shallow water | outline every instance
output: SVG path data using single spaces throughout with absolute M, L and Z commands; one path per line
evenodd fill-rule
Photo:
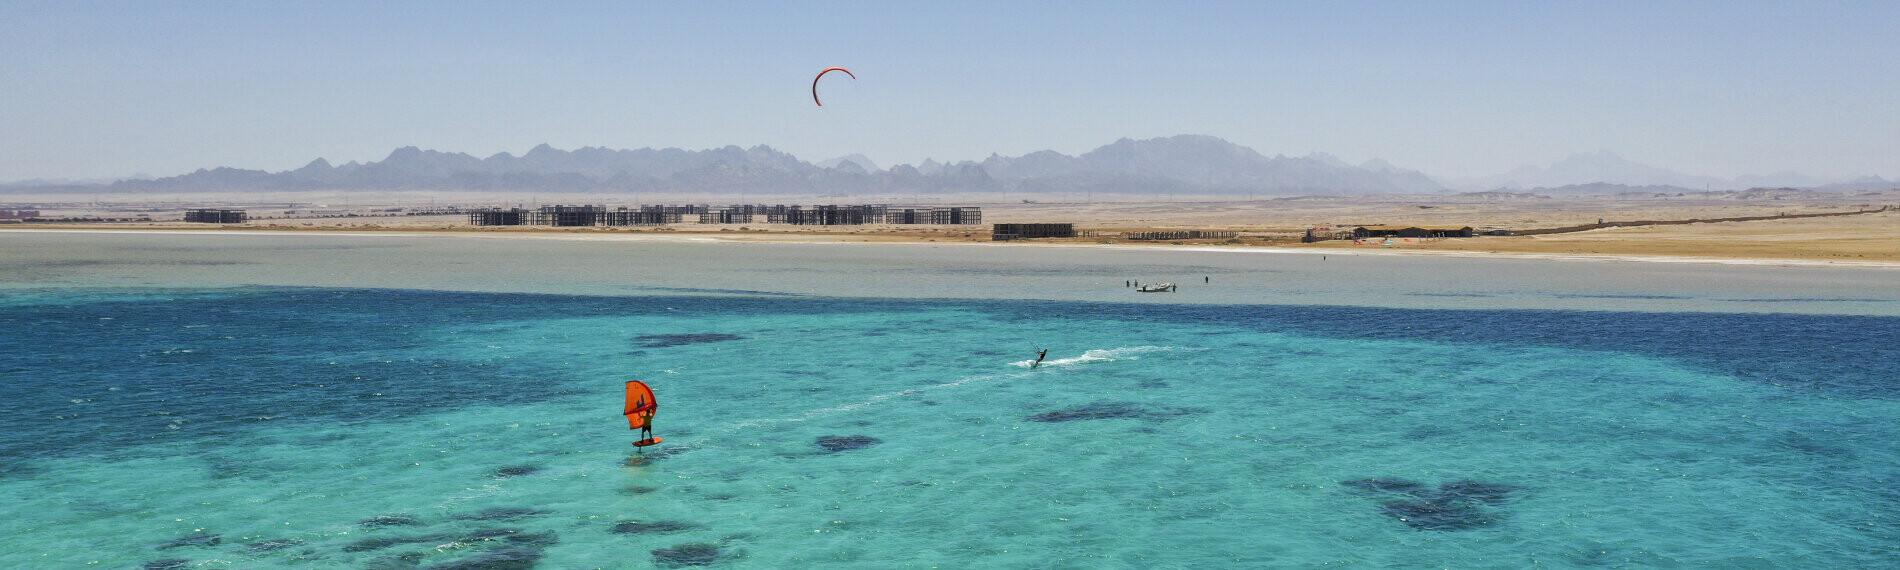
M 1204 251 L 1156 247 L 1118 248 L 974 244 L 809 244 L 694 241 L 674 236 L 599 235 L 488 236 L 459 234 L 375 236 L 308 234 L 59 233 L 0 230 L 0 288 L 26 292 L 51 288 L 185 288 L 263 286 L 405 289 L 603 295 L 737 295 L 1082 301 L 1151 304 L 1259 304 L 1462 309 L 1564 309 L 1593 311 L 1738 312 L 1900 316 L 1900 268 L 1743 266 L 1719 264 L 1450 257 L 1349 252 Z M 1138 294 L 1125 286 L 1129 281 L 1179 283 L 1176 294 Z
M 1762 313 L 1435 309 L 1351 306 L 909 299 L 639 291 L 611 296 L 342 287 L 17 287 L 0 294 L 0 438 L 0 498 L 12 506 L 0 525 L 0 566 L 393 567 L 946 566 L 1042 566 L 1857 567 L 1889 566 L 1900 554 L 1900 376 L 1900 318 Z M 637 454 L 617 410 L 622 380 L 645 378 L 663 400 L 655 431 L 667 442 Z M 1036 369 L 1023 362 L 1046 346 L 1050 358 Z

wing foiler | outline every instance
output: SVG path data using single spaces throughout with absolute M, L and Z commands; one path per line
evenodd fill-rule
M 631 430 L 640 430 L 646 438 L 632 443 L 636 447 L 645 447 L 661 443 L 663 439 L 652 435 L 652 420 L 658 409 L 657 399 L 650 387 L 641 381 L 635 380 L 626 382 L 625 408 L 623 412 L 627 419 Z

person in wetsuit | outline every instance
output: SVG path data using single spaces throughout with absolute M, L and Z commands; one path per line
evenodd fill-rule
M 1049 349 L 1045 349 L 1041 349 L 1036 360 L 1032 364 L 1032 368 L 1037 368 L 1044 360 Z

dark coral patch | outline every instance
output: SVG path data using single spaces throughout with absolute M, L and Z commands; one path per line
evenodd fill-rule
M 503 541 L 514 545 L 540 547 L 550 546 L 558 542 L 558 535 L 551 532 L 533 533 L 513 528 L 491 528 L 474 531 L 459 540 L 463 542 L 480 542 Z
M 860 435 L 838 436 L 820 436 L 815 441 L 815 445 L 830 453 L 835 453 L 868 448 L 879 444 L 883 441 L 873 437 Z
M 662 567 L 673 568 L 692 566 L 706 566 L 711 565 L 721 560 L 726 555 L 718 545 L 707 543 L 688 543 L 667 548 L 657 549 L 651 551 L 655 564 Z
M 511 466 L 500 468 L 495 471 L 495 476 L 504 478 L 524 476 L 533 474 L 543 469 L 539 466 L 531 465 L 522 465 L 520 466 Z
M 279 550 L 303 545 L 304 541 L 296 539 L 273 539 L 253 542 L 248 545 L 250 551 L 258 553 L 275 551 Z
M 427 543 L 438 543 L 447 542 L 454 539 L 454 536 L 441 534 L 428 534 L 404 537 L 390 537 L 372 538 L 356 541 L 344 546 L 342 550 L 346 552 L 367 552 L 401 545 Z
M 659 534 L 680 532 L 699 529 L 702 525 L 679 521 L 660 520 L 647 522 L 635 521 L 625 521 L 617 523 L 611 528 L 612 532 L 619 534 Z
M 145 570 L 177 570 L 189 567 L 191 560 L 185 559 L 163 559 L 146 562 L 142 567 Z
M 418 526 L 423 524 L 419 519 L 412 515 L 404 514 L 393 514 L 389 515 L 381 515 L 360 520 L 357 524 L 365 528 L 379 528 L 397 526 Z
M 427 554 L 422 552 L 409 552 L 396 555 L 379 558 L 368 561 L 363 567 L 364 570 L 408 570 L 416 568 Z
M 205 533 L 201 533 L 177 538 L 167 542 L 158 547 L 161 549 L 168 549 L 186 547 L 210 547 L 219 545 L 222 541 L 221 535 Z
M 1137 419 L 1150 417 L 1147 406 L 1123 402 L 1097 402 L 1076 407 L 1035 414 L 1027 417 L 1028 421 L 1049 423 L 1109 419 Z
M 513 546 L 486 551 L 472 556 L 431 567 L 436 570 L 527 570 L 533 568 L 543 554 L 542 549 L 528 546 Z
M 1363 494 L 1399 496 L 1381 503 L 1381 512 L 1415 529 L 1439 531 L 1460 531 L 1490 526 L 1502 520 L 1504 514 L 1495 508 L 1505 503 L 1519 488 L 1511 485 L 1472 480 L 1456 480 L 1440 484 L 1435 488 L 1403 478 L 1379 477 L 1345 481 L 1340 483 Z
M 481 521 L 504 520 L 512 520 L 549 514 L 550 511 L 521 507 L 503 507 L 486 509 L 473 513 L 458 514 L 451 517 L 457 520 L 472 520 Z
M 722 342 L 740 340 L 745 338 L 739 335 L 720 333 L 685 333 L 683 334 L 671 334 L 643 335 L 636 337 L 642 347 L 651 348 L 662 348 L 686 345 Z
M 1400 478 L 1386 477 L 1376 477 L 1372 478 L 1343 481 L 1341 484 L 1359 491 L 1372 492 L 1416 494 L 1427 489 L 1426 485 L 1418 482 Z
M 722 536 L 719 540 L 723 544 L 738 541 L 749 540 L 755 537 L 755 535 L 748 533 L 735 533 Z
M 1416 529 L 1446 531 L 1468 530 L 1491 525 L 1497 521 L 1497 517 L 1469 501 L 1436 497 L 1432 499 L 1388 501 L 1381 505 L 1382 512 Z
M 1489 504 L 1500 504 L 1507 500 L 1510 494 L 1517 490 L 1516 486 L 1470 480 L 1459 480 L 1441 484 L 1438 489 L 1441 498 L 1448 499 L 1477 501 Z

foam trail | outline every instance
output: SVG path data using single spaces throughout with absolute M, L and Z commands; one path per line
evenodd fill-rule
M 1159 352 L 1169 352 L 1183 349 L 1170 346 L 1137 346 L 1106 349 L 1092 349 L 1074 357 L 1045 360 L 1041 365 L 1045 367 L 1063 367 L 1098 362 L 1109 362 L 1127 359 L 1139 359 L 1138 355 Z M 1035 363 L 1034 358 L 1010 363 L 1013 367 L 1030 368 Z
M 799 423 L 822 417 L 860 409 L 894 399 L 909 397 L 927 392 L 952 388 L 972 383 L 1029 377 L 1030 371 L 1004 374 L 988 374 L 968 376 L 948 382 L 874 395 L 858 401 L 810 410 L 794 416 L 748 420 L 732 424 L 713 433 L 720 435 L 725 435 L 741 430 L 786 423 Z M 1137 359 L 1142 354 L 1190 350 L 1171 346 L 1135 346 L 1109 349 L 1091 349 L 1079 356 L 1045 361 L 1043 366 L 1070 366 L 1087 363 Z M 1009 364 L 1022 368 L 1029 368 L 1034 360 L 1025 360 Z M 715 435 L 699 442 L 693 446 L 705 445 L 717 440 Z
M 734 424 L 718 433 L 729 433 L 736 430 L 776 424 L 801 422 L 820 417 L 859 409 L 893 399 L 911 396 L 926 392 L 951 388 L 976 382 L 1025 377 L 1025 372 L 1003 375 L 979 375 L 969 376 L 949 382 L 875 395 L 859 401 L 810 410 L 796 416 L 750 420 Z

